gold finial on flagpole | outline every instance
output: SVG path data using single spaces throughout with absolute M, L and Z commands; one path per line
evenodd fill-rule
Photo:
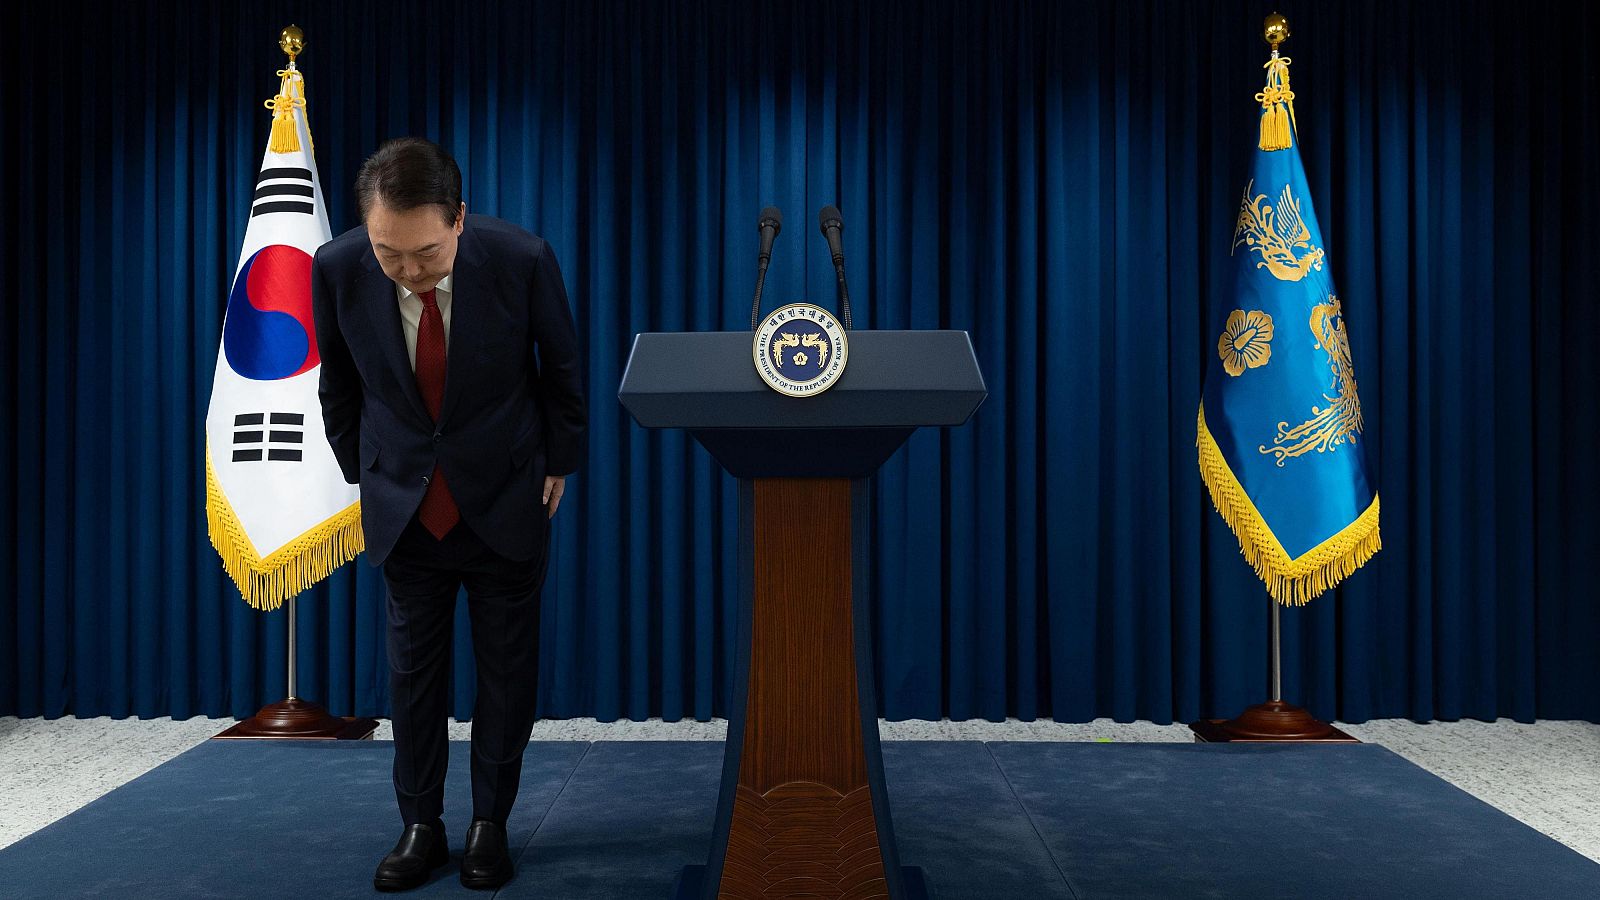
M 296 57 L 303 52 L 305 44 L 303 31 L 298 26 L 291 24 L 280 31 L 279 46 L 289 58 L 288 67 L 277 72 L 282 80 L 279 93 L 264 105 L 273 111 L 273 124 L 268 150 L 277 153 L 294 153 L 300 151 L 300 142 L 294 112 L 296 108 L 303 109 L 305 104 L 304 78 L 297 69 Z
M 1255 95 L 1262 108 L 1258 146 L 1267 151 L 1287 149 L 1292 145 L 1294 124 L 1293 93 L 1290 89 L 1288 67 L 1291 59 L 1280 56 L 1279 46 L 1290 37 L 1289 23 L 1284 15 L 1274 12 L 1263 21 L 1263 38 L 1271 47 L 1271 55 L 1264 67 L 1267 71 L 1266 84 L 1262 92 Z
M 281 30 L 279 44 L 284 53 L 288 56 L 292 66 L 296 58 L 304 49 L 304 31 L 293 23 Z
M 1280 44 L 1287 40 L 1291 35 L 1288 19 L 1276 11 L 1265 17 L 1263 39 L 1271 46 L 1272 50 L 1276 53 Z

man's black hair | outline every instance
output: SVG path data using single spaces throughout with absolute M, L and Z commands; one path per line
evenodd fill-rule
M 364 222 L 375 201 L 381 200 L 387 208 L 403 212 L 426 206 L 436 206 L 449 224 L 454 225 L 462 203 L 460 170 L 452 157 L 439 145 L 422 138 L 404 137 L 387 141 L 361 165 L 355 184 L 360 214 Z

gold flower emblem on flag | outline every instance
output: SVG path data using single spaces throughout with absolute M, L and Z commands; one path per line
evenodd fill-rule
M 1256 368 L 1267 364 L 1271 356 L 1271 341 L 1274 334 L 1274 326 L 1271 316 L 1263 311 L 1237 309 L 1230 313 L 1218 343 L 1218 350 L 1225 371 L 1231 376 L 1239 376 L 1248 368 Z

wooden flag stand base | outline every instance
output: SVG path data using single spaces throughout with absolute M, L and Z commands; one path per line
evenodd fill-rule
M 1210 743 L 1241 742 L 1343 742 L 1360 743 L 1360 741 L 1337 728 L 1313 717 L 1305 709 L 1278 700 L 1250 707 L 1239 716 L 1231 720 L 1213 719 L 1192 723 L 1189 727 L 1194 732 L 1196 741 Z
M 255 716 L 241 721 L 216 735 L 212 739 L 371 740 L 378 723 L 375 718 L 333 717 L 322 706 L 296 697 L 295 642 L 295 598 L 288 599 L 288 698 L 260 708 Z
M 378 724 L 373 718 L 337 717 L 330 715 L 322 706 L 292 696 L 261 708 L 255 716 L 244 720 L 216 735 L 214 739 L 365 740 L 371 738 Z
M 1261 742 L 1360 743 L 1358 739 L 1327 723 L 1318 720 L 1303 708 L 1283 702 L 1281 698 L 1281 669 L 1279 603 L 1270 600 L 1272 607 L 1271 632 L 1271 651 L 1272 701 L 1247 708 L 1240 716 L 1230 720 L 1213 719 L 1192 723 L 1189 727 L 1194 732 L 1196 742 L 1215 743 Z

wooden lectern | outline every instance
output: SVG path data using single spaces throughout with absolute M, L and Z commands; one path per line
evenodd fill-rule
M 795 399 L 769 389 L 754 370 L 750 332 L 638 334 L 618 394 L 623 405 L 644 428 L 685 428 L 739 481 L 740 523 L 738 647 L 722 781 L 709 864 L 684 868 L 675 895 L 682 900 L 721 898 L 921 898 L 927 895 L 919 870 L 900 866 L 883 778 L 871 657 L 869 478 L 918 427 L 963 425 L 987 395 L 967 333 L 956 331 L 850 331 L 849 365 L 834 386 L 820 395 Z

